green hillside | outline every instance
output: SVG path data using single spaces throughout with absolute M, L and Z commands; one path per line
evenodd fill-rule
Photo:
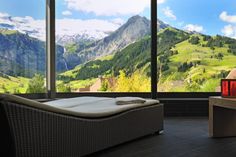
M 0 93 L 26 93 L 27 87 L 28 89 L 29 79 L 21 77 L 14 77 L 8 76 L 4 75 L 6 76 L 1 75 L 0 78 Z
M 143 39 L 133 44 L 131 44 L 127 47 L 121 51 L 116 53 L 114 56 L 109 55 L 86 63 L 82 65 L 78 66 L 74 69 L 58 75 L 58 79 L 61 80 L 65 80 L 63 81 L 68 82 L 72 80 L 84 80 L 94 78 L 96 78 L 101 75 L 108 75 L 112 74 L 115 76 L 119 75 L 119 70 L 124 70 L 127 74 L 131 74 L 133 73 L 137 70 L 141 68 L 144 68 L 145 65 L 149 63 L 150 65 L 150 36 L 148 36 Z M 150 73 L 150 68 L 146 68 L 144 69 L 146 73 L 146 74 Z
M 219 87 L 221 78 L 225 78 L 232 69 L 236 67 L 235 63 L 236 59 L 234 52 L 235 51 L 234 46 L 236 42 L 235 40 L 228 38 L 219 36 L 213 37 L 197 34 L 189 35 L 189 38 L 177 44 L 169 50 L 173 53 L 168 56 L 168 60 L 165 64 L 169 67 L 159 74 L 159 91 L 168 92 L 215 92 L 217 87 Z M 164 63 L 159 62 L 160 66 Z
M 72 91 L 75 91 L 80 88 L 93 84 L 99 76 L 108 77 L 112 77 L 119 78 L 121 69 L 128 78 L 135 73 L 134 78 L 138 82 L 140 78 L 146 81 L 140 81 L 141 84 L 144 84 L 144 82 L 148 82 L 149 85 L 143 85 L 143 87 L 137 88 L 131 88 L 133 89 L 127 88 L 117 87 L 117 90 L 113 89 L 105 89 L 109 91 L 115 91 L 119 90 L 122 91 L 127 89 L 129 91 L 139 91 L 144 90 L 150 91 L 150 88 L 145 88 L 150 85 L 149 74 L 150 76 L 150 58 L 151 48 L 150 46 L 151 40 L 150 35 L 133 44 L 131 44 L 124 49 L 118 52 L 114 55 L 110 55 L 96 59 L 96 60 L 88 62 L 82 65 L 77 66 L 75 69 L 62 73 L 57 76 L 58 82 L 62 82 L 67 85 L 71 87 Z M 126 79 L 127 83 L 129 80 L 123 77 L 120 82 L 124 83 Z M 141 77 L 137 75 L 145 75 Z M 130 83 L 126 84 L 131 85 Z M 103 90 L 104 92 L 104 89 L 100 89 Z M 136 85 L 139 86 L 141 85 Z
M 185 32 L 184 31 L 169 27 L 163 30 L 158 33 L 158 66 L 157 64 L 159 80 L 158 85 L 159 91 L 166 92 L 215 92 L 220 82 L 220 78 L 225 78 L 232 69 L 236 67 L 235 63 L 236 59 L 236 40 L 218 35 L 214 37 L 208 36 L 201 34 L 193 34 Z M 125 72 L 126 77 L 131 77 L 134 73 L 138 71 L 138 74 L 150 78 L 150 48 L 151 40 L 149 35 L 139 41 L 130 45 L 118 52 L 114 56 L 110 56 L 91 61 L 79 66 L 72 70 L 58 75 L 58 79 L 66 83 L 82 80 L 85 82 L 98 77 L 99 76 L 111 76 L 119 78 L 120 70 Z
M 18 31 L 14 30 L 0 29 L 0 33 L 4 35 L 10 35 L 18 33 Z
M 165 92 L 215 92 L 219 86 L 221 78 L 225 78 L 232 69 L 236 67 L 236 40 L 218 35 L 213 37 L 202 34 L 196 34 L 190 33 L 170 27 L 161 30 L 158 34 L 158 42 L 157 40 L 158 54 L 157 59 L 158 63 L 157 67 L 158 83 L 158 91 Z M 110 91 L 117 92 L 121 91 L 126 92 L 150 91 L 150 79 L 151 41 L 151 36 L 145 36 L 145 37 L 136 42 L 131 44 L 112 55 L 104 56 L 77 66 L 73 69 L 62 73 L 57 73 L 57 81 L 58 91 L 61 92 L 78 91 L 78 89 L 90 86 L 95 84 L 100 76 L 107 79 L 108 79 L 102 83 L 100 91 Z M 25 65 L 28 58 L 24 57 L 24 64 L 17 63 L 22 57 L 15 57 L 15 61 L 10 60 L 6 63 L 6 59 L 11 57 L 2 57 L 0 60 L 1 69 L 0 82 L 0 92 L 21 93 L 25 93 L 27 89 L 31 77 L 26 78 L 14 73 L 10 71 L 21 67 L 15 65 Z M 16 32 L 6 31 L 2 31 L 0 37 L 5 40 L 9 36 L 17 34 Z M 108 85 L 109 79 L 115 81 L 116 84 L 112 83 Z M 70 48 L 72 53 L 75 49 L 73 44 Z M 3 55 L 4 45 L 2 43 L 1 47 Z M 38 52 L 33 47 L 31 52 Z M 20 52 L 21 56 L 28 53 Z M 23 68 L 23 72 L 28 71 Z M 6 54 L 10 55 L 10 51 Z

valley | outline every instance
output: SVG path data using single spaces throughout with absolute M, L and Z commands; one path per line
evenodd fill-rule
M 57 70 L 57 92 L 64 92 L 150 92 L 151 81 L 150 76 L 151 45 L 150 28 L 150 21 L 144 17 L 138 16 L 134 16 L 119 28 L 102 39 L 87 39 L 81 36 L 73 36 L 71 40 L 69 36 L 58 39 L 57 48 L 56 52 L 57 56 L 56 64 Z M 158 28 L 159 28 L 157 45 L 158 49 L 158 54 L 157 59 L 158 91 L 163 92 L 212 92 L 219 91 L 220 79 L 225 78 L 232 69 L 236 68 L 236 40 L 231 38 L 218 35 L 216 36 L 210 36 L 194 32 L 189 32 L 177 29 L 166 24 L 158 19 Z M 1 28 L 0 32 L 0 70 L 1 74 L 0 79 L 1 92 L 16 93 L 26 93 L 30 81 L 38 74 L 45 78 L 45 43 L 26 34 Z

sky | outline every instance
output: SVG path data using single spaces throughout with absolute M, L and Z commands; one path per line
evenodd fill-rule
M 27 16 L 31 16 L 37 19 L 41 19 L 45 18 L 45 0 L 0 0 L 0 13 L 7 13 L 11 15 L 12 16 L 22 17 Z
M 116 0 L 118 1 L 110 0 L 56 0 L 56 14 L 58 29 L 61 33 L 59 34 L 72 34 L 77 31 L 83 32 L 85 27 L 87 31 L 94 35 L 95 38 L 103 38 L 107 34 L 103 32 L 111 32 L 117 29 L 123 24 L 131 17 L 138 14 L 138 15 L 145 16 L 150 19 L 150 0 Z M 69 30 L 65 30 L 64 28 L 70 28 Z
M 150 19 L 150 0 L 120 0 L 116 1 L 110 0 L 56 0 L 56 34 L 61 36 L 64 35 L 87 34 L 95 38 L 100 39 L 106 36 L 111 32 L 116 30 L 123 24 L 131 17 L 138 14 L 138 15 L 145 16 Z M 32 32 L 36 32 L 40 29 L 40 33 L 35 33 L 34 37 L 40 38 L 41 40 L 45 40 L 45 0 L 0 0 L 0 23 L 6 23 L 12 25 L 23 32 L 26 30 Z M 9 17 L 14 20 L 15 21 L 9 21 Z
M 163 3 L 158 5 L 158 18 L 167 23 L 175 27 L 191 31 L 196 31 L 205 34 L 212 35 L 216 35 L 218 34 L 236 38 L 236 0 L 163 0 Z
M 56 0 L 56 12 L 57 34 L 66 34 L 71 35 L 85 31 L 92 34 L 95 34 L 95 37 L 100 38 L 106 36 L 106 32 L 114 31 L 127 21 L 131 16 L 138 15 L 144 16 L 150 19 L 150 0 Z M 236 0 L 158 0 L 158 18 L 164 22 L 170 25 L 184 30 L 200 32 L 201 33 L 210 35 L 214 35 L 218 34 L 236 38 Z M 16 26 L 22 29 L 32 29 L 45 30 L 45 0 L 0 0 L 0 23 L 4 22 L 9 16 L 13 17 Z M 40 38 L 44 38 L 45 31 L 43 32 Z

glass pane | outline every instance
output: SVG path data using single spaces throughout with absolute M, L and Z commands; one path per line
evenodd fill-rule
M 151 55 L 150 48 L 150 0 L 121 0 L 117 1 L 105 0 L 73 0 L 67 1 L 61 0 L 57 0 L 56 9 L 56 32 L 57 54 L 57 92 L 116 92 L 150 92 L 150 59 Z
M 236 64 L 235 66 L 236 56 L 236 13 L 235 8 L 236 4 L 235 0 L 220 1 L 210 0 L 207 1 L 203 0 L 183 0 L 179 1 L 173 0 L 168 0 L 164 1 L 158 1 L 158 23 L 159 27 L 158 38 L 158 77 L 159 75 L 158 88 L 159 92 L 220 92 L 220 79 L 228 77 L 236 78 L 235 72 Z M 227 75 L 230 73 L 231 71 L 231 75 Z
M 45 93 L 45 53 L 45 41 L 46 37 L 45 24 L 45 0 L 39 0 L 35 1 L 29 0 L 1 0 L 0 3 L 0 93 Z

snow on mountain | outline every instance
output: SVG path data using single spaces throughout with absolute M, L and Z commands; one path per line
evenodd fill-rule
M 56 19 L 56 33 L 57 41 L 63 41 L 78 39 L 95 40 L 99 40 L 107 36 L 112 32 L 119 28 L 122 24 L 123 23 L 114 22 L 114 19 L 112 20 L 88 19 L 90 20 L 73 19 L 69 19 L 65 18 L 66 19 Z M 6 13 L 0 13 L 0 29 L 16 30 L 22 33 L 27 34 L 32 37 L 45 41 L 46 39 L 46 25 L 45 20 L 41 19 L 40 20 L 36 19 L 33 18 L 29 16 L 21 17 L 13 17 Z
M 13 17 L 6 13 L 0 13 L 0 27 L 1 29 L 16 30 L 22 33 L 27 34 L 32 37 L 39 39 L 43 41 L 45 41 L 46 37 L 45 28 L 45 21 L 43 20 L 36 20 L 29 16 L 21 17 Z
M 99 40 L 109 35 L 111 33 L 109 32 L 105 32 L 97 30 L 93 31 L 84 30 L 84 31 L 79 32 L 76 34 L 69 35 L 61 34 L 59 35 L 58 33 L 56 36 L 56 43 L 60 45 L 65 46 L 66 44 L 73 43 L 87 42 L 91 42 Z
M 107 36 L 112 32 L 119 28 L 121 24 L 120 23 L 116 23 L 113 21 L 102 20 L 94 19 L 85 20 L 75 19 L 57 19 L 56 23 L 57 29 L 56 27 L 57 40 L 59 44 L 65 45 L 68 41 L 72 41 L 77 43 L 80 40 L 84 41 L 85 40 L 93 41 L 102 39 Z

